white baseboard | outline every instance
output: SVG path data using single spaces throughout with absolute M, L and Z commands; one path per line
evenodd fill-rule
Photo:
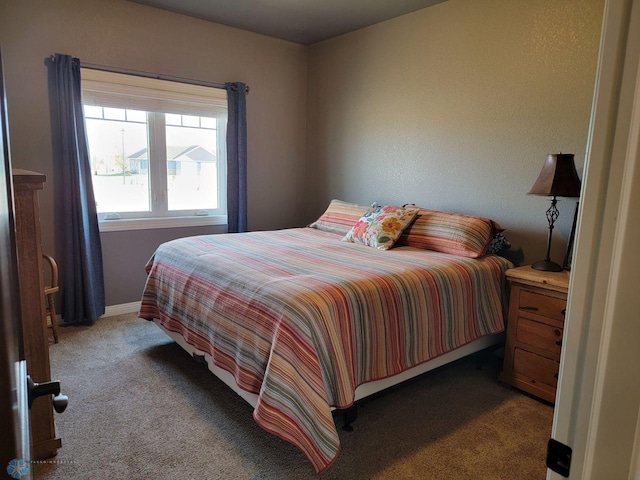
M 105 308 L 105 313 L 100 318 L 108 317 L 113 316 L 130 313 L 135 313 L 139 311 L 141 305 L 140 301 L 123 304 L 107 306 Z

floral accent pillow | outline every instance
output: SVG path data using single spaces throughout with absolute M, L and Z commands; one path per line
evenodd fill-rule
M 419 212 L 419 208 L 415 207 L 381 206 L 376 206 L 367 210 L 341 241 L 357 243 L 384 250 L 391 248 L 407 226 L 409 226 Z

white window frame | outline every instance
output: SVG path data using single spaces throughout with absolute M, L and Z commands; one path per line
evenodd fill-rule
M 216 88 L 85 68 L 81 68 L 83 104 L 88 105 L 147 111 L 150 187 L 150 201 L 151 211 L 139 212 L 104 212 L 98 214 L 100 232 L 227 224 L 226 205 L 226 133 L 227 101 L 225 89 Z M 168 211 L 167 187 L 166 128 L 164 113 L 174 113 L 199 116 L 213 117 L 217 118 L 216 161 L 218 185 L 218 209 Z

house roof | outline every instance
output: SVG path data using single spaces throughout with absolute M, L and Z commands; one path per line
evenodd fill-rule
M 168 146 L 167 151 L 167 160 L 172 161 L 186 161 L 206 163 L 211 163 L 216 161 L 216 155 L 199 145 L 193 145 L 191 146 Z M 148 150 L 146 147 L 127 156 L 128 160 L 148 160 Z

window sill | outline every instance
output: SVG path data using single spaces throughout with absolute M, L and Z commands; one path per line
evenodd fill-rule
M 106 232 L 153 229 L 191 227 L 215 225 L 227 225 L 227 217 L 224 215 L 215 215 L 213 216 L 168 217 L 160 218 L 134 219 L 128 219 L 106 220 L 99 221 L 99 232 Z

